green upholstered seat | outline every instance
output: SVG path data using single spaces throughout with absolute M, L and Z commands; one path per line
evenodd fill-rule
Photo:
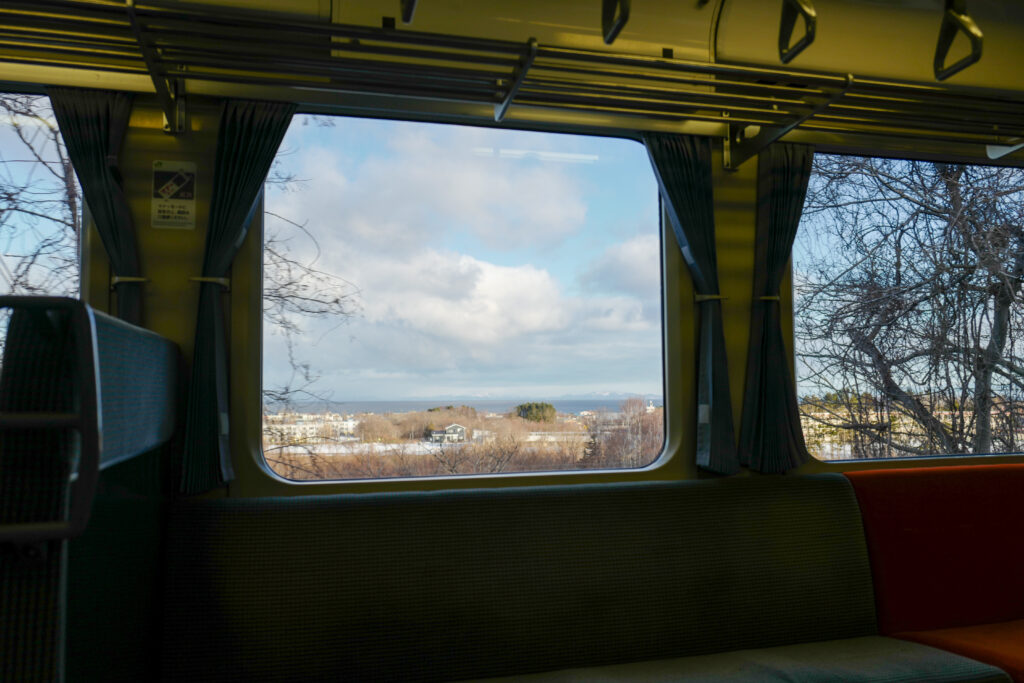
M 874 636 L 680 658 L 650 661 L 603 667 L 578 668 L 531 675 L 488 679 L 488 683 L 519 681 L 526 683 L 668 683 L 676 681 L 699 681 L 707 683 L 926 683 L 1009 683 L 1010 678 L 1000 669 L 937 649 L 886 637 Z
M 875 616 L 869 566 L 856 502 L 848 481 L 838 474 L 795 477 L 262 499 L 181 500 L 170 513 L 163 669 L 167 680 L 443 680 L 516 674 L 875 635 Z

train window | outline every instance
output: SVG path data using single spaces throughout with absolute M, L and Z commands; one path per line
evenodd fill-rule
M 1024 439 L 1024 328 L 1024 170 L 948 163 L 817 155 L 793 258 L 798 386 L 805 437 L 812 453 L 824 460 L 1021 452 Z
M 660 233 L 657 186 L 643 146 L 631 140 L 409 122 L 299 116 L 293 121 L 268 182 L 264 245 L 264 456 L 270 468 L 291 479 L 348 479 L 640 467 L 652 462 L 663 448 Z
M 79 242 L 82 200 L 77 180 L 66 153 L 47 97 L 0 93 L 0 293 L 76 296 L 79 290 Z

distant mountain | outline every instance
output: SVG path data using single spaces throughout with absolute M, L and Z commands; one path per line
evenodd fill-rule
M 615 409 L 625 400 L 638 397 L 645 401 L 652 401 L 657 405 L 663 405 L 663 397 L 659 394 L 643 394 L 616 392 L 590 392 L 588 393 L 566 394 L 557 397 L 545 396 L 525 396 L 506 398 L 459 396 L 443 396 L 428 398 L 381 400 L 309 401 L 293 403 L 288 409 L 302 413 L 315 413 L 327 411 L 343 413 L 373 412 L 380 413 L 425 410 L 431 407 L 451 405 L 468 405 L 479 410 L 499 412 L 510 410 L 520 403 L 537 401 L 553 403 L 560 411 L 573 412 L 602 408 Z M 278 412 L 284 409 L 283 405 L 268 404 L 267 411 Z
M 623 401 L 632 398 L 639 397 L 645 400 L 653 400 L 660 403 L 663 398 L 662 394 L 607 392 L 589 392 L 591 393 L 571 394 L 567 394 L 556 397 L 559 400 L 608 400 Z

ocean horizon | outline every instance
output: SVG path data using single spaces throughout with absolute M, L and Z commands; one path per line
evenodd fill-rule
M 540 399 L 534 398 L 512 399 L 426 399 L 386 401 L 378 400 L 329 401 L 298 402 L 291 407 L 294 411 L 306 413 L 329 412 L 350 414 L 370 413 L 379 414 L 413 412 L 422 412 L 434 407 L 459 406 L 468 406 L 482 413 L 508 413 L 517 405 L 528 402 L 544 402 L 552 404 L 559 413 L 579 415 L 583 411 L 596 411 L 619 412 L 622 403 L 630 397 L 617 397 L 582 399 Z M 651 401 L 658 407 L 663 405 L 663 397 L 645 396 L 637 396 L 646 402 Z

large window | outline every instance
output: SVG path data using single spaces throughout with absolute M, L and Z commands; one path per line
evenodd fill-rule
M 793 256 L 798 384 L 805 437 L 812 453 L 826 460 L 1020 452 L 1024 443 L 1024 305 L 1021 286 L 1024 275 L 1024 170 L 930 162 L 818 155 Z
M 634 141 L 405 122 L 297 117 L 283 143 L 267 189 L 264 274 L 264 455 L 277 473 L 292 479 L 340 479 L 635 467 L 653 462 L 663 445 L 660 243 L 657 188 L 644 147 Z

